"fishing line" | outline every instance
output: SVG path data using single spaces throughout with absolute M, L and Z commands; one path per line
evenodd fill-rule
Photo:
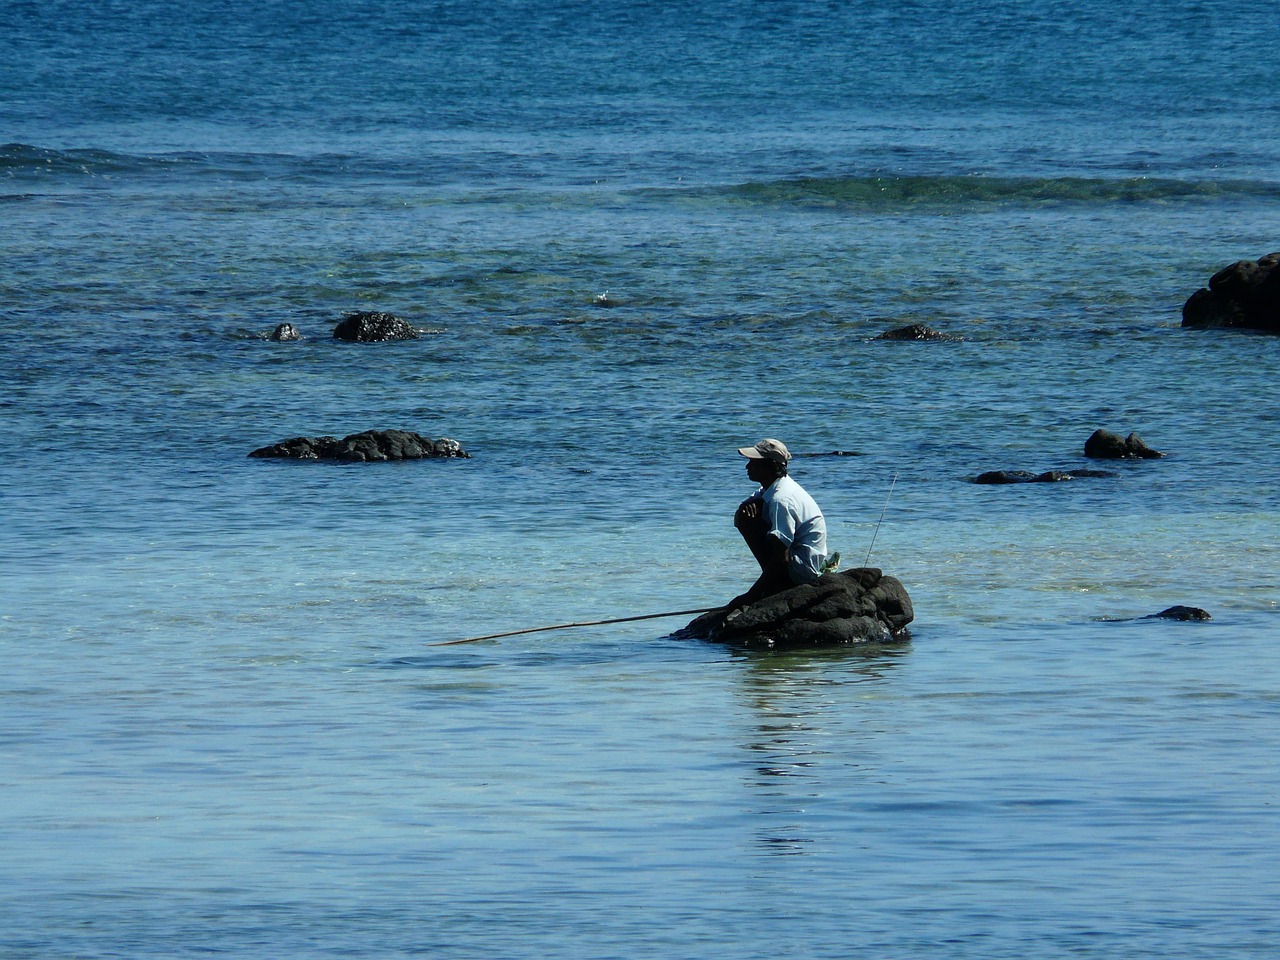
M 436 646 L 455 645 L 518 635 L 580 627 L 607 625 L 653 619 L 711 612 L 722 607 L 709 607 L 690 610 L 672 611 L 599 620 L 574 622 L 518 629 L 479 636 L 431 643 L 427 646 Z
M 888 507 L 896 482 L 898 471 L 895 471 L 888 494 L 877 523 L 872 538 L 863 566 L 866 567 L 868 563 L 882 522 Z

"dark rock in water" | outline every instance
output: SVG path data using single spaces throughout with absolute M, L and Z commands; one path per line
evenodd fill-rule
M 984 484 L 991 485 L 1021 483 L 1034 481 L 1037 475 L 1029 471 L 1011 471 L 1001 470 L 985 472 L 975 477 L 970 481 L 976 484 Z
M 690 638 L 707 639 L 744 647 L 774 649 L 861 643 L 884 643 L 909 640 L 906 629 L 914 617 L 911 601 L 901 582 L 876 568 L 860 568 L 826 574 L 811 584 L 798 585 L 726 616 L 723 611 L 713 611 L 692 621 L 678 634 Z
M 1108 471 L 1081 469 L 1083 470 L 1063 471 L 1052 470 L 1037 474 L 1029 471 L 989 471 L 972 478 L 971 482 L 976 484 L 993 485 L 1038 482 L 1062 482 L 1077 479 L 1111 477 L 1115 475 Z
M 419 331 L 406 321 L 390 313 L 376 312 L 358 312 L 347 316 L 334 328 L 333 338 L 350 342 L 376 342 L 415 339 L 419 336 Z
M 397 430 L 376 431 L 369 430 L 339 439 L 328 436 L 314 438 L 298 437 L 252 451 L 248 456 L 310 460 L 333 460 L 353 462 L 378 462 L 394 460 L 429 458 L 470 458 L 455 440 L 444 438 L 432 440 L 412 432 Z
M 594 306 L 598 308 L 609 309 L 619 306 L 619 302 L 610 296 L 609 291 L 604 292 L 595 296 L 592 302 Z
M 269 336 L 270 340 L 278 342 L 296 341 L 301 339 L 301 335 L 297 328 L 291 324 L 287 323 L 280 323 Z
M 1210 614 L 1201 608 L 1177 605 L 1141 619 L 1165 619 L 1183 621 L 1208 621 L 1212 619 Z
M 937 341 L 953 339 L 947 335 L 919 324 L 914 324 L 884 332 L 875 337 L 876 340 L 902 341 Z
M 1156 459 L 1164 457 L 1164 454 L 1146 445 L 1136 433 L 1131 433 L 1123 439 L 1118 435 L 1099 428 L 1086 441 L 1084 451 L 1086 457 L 1096 459 Z
M 1255 261 L 1242 260 L 1224 268 L 1210 278 L 1208 286 L 1193 293 L 1184 305 L 1182 325 L 1186 327 L 1218 327 L 1251 329 L 1280 334 L 1280 253 L 1271 253 Z

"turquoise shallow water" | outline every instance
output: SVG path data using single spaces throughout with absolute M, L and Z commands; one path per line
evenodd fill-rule
M 1276 25 L 1212 2 L 1118 11 L 1088 2 L 1025 5 L 1016 17 L 959 3 L 750 8 L 503 3 L 482 14 L 446 4 L 365 4 L 7 6 L 0 16 L 0 415 L 9 445 L 0 469 L 0 954 L 17 957 L 637 957 L 1269 957 L 1277 938 L 1274 787 L 1280 447 L 1272 402 L 1280 355 L 1275 338 L 1180 329 L 1180 304 L 1220 265 L 1275 250 L 1280 151 L 1262 49 L 1274 49 Z M 752 565 L 729 520 L 749 488 L 734 447 L 778 435 L 802 456 L 794 474 L 818 498 L 847 566 L 866 556 L 905 582 L 918 612 L 911 643 L 895 649 L 758 656 L 670 638 L 678 618 L 432 649 L 431 642 L 525 626 L 713 605 L 742 590 Z M 456 437 L 474 456 L 466 461 L 345 466 L 250 460 L 248 450 L 286 438 L 382 427 Z M 1096 428 L 1137 432 L 1169 457 L 1068 484 L 987 487 L 967 482 L 986 469 L 1081 469 L 1083 440 Z M 354 346 L 331 340 L 332 325 L 349 309 L 389 309 L 432 332 L 411 343 Z M 874 341 L 880 331 L 918 321 L 956 336 L 943 344 Z M 1210 623 L 1134 620 L 1178 602 L 1208 608 Z M 287 320 L 305 339 L 276 345 L 262 335 Z

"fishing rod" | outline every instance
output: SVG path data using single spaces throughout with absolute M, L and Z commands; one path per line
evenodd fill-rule
M 573 628 L 609 625 L 678 616 L 701 614 L 724 609 L 724 607 L 710 607 L 587 621 L 579 621 L 519 629 L 458 639 L 428 643 L 427 646 L 439 646 L 456 645 L 528 634 Z M 898 474 L 896 471 L 869 546 L 864 566 L 868 563 L 896 483 Z
M 896 483 L 898 471 L 895 471 L 892 482 L 878 521 L 876 525 L 870 545 L 863 566 L 866 567 L 869 562 L 872 550 L 891 497 Z
M 429 643 L 428 646 L 436 646 L 455 645 L 519 635 L 578 627 L 598 626 L 661 618 L 705 613 L 723 609 L 723 607 L 712 607 L 687 610 L 665 612 L 591 621 L 574 622 L 520 629 L 473 637 Z

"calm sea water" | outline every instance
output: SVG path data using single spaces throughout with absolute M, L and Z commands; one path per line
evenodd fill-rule
M 1280 19 L 1220 2 L 695 4 L 321 2 L 5 3 L 0 9 L 0 512 L 0 957 L 356 957 L 1271 958 L 1279 939 L 1280 841 L 1274 738 L 1280 716 L 1280 444 L 1275 399 L 1280 339 L 1179 329 L 1181 302 L 1223 264 L 1280 249 L 1280 101 L 1273 78 Z M 821 502 L 847 566 L 870 559 L 905 582 L 916 604 L 914 641 L 897 649 L 757 655 L 670 638 L 681 617 L 433 649 L 428 643 L 520 627 L 709 606 L 743 590 L 753 566 L 730 521 L 749 488 L 734 447 L 775 435 L 803 454 L 793 473 Z M 251 461 L 248 450 L 289 437 L 395 427 L 459 439 L 472 460 L 356 466 Z M 1083 442 L 1096 427 L 1139 434 L 1168 458 L 1115 466 L 1112 478 L 1002 488 L 968 483 L 986 469 L 1081 469 Z M 416 342 L 355 346 L 331 340 L 332 325 L 351 309 L 391 310 L 431 332 Z M 949 343 L 889 343 L 873 337 L 912 322 L 953 334 Z M 1208 624 L 1136 619 L 1178 602 L 1210 610 Z M 281 321 L 302 328 L 297 344 L 263 339 Z

